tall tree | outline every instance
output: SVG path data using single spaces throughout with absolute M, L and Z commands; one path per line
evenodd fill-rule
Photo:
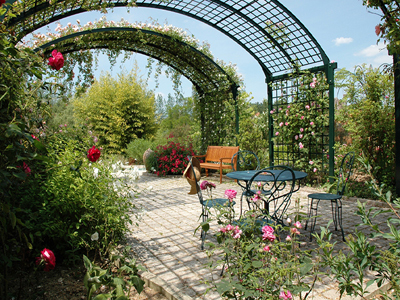
M 113 153 L 120 153 L 132 139 L 141 138 L 152 138 L 156 131 L 155 115 L 154 111 L 155 101 L 154 93 L 147 89 L 146 83 L 137 75 L 137 69 L 135 69 L 128 74 L 124 72 L 119 74 L 117 78 L 112 78 L 109 73 L 102 74 L 100 77 L 85 94 L 80 97 L 75 99 L 73 103 L 76 115 L 82 120 L 90 124 L 94 131 L 99 134 L 99 143 Z

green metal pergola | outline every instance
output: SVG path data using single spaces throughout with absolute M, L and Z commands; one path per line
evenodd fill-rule
M 150 0 L 137 0 L 136 6 L 167 10 L 193 18 L 209 25 L 226 35 L 247 51 L 258 63 L 263 71 L 268 89 L 267 96 L 270 110 L 277 105 L 276 101 L 280 95 L 280 91 L 272 89 L 275 83 L 287 86 L 287 91 L 297 90 L 297 83 L 291 78 L 290 74 L 294 69 L 316 73 L 324 73 L 329 84 L 329 125 L 323 132 L 321 137 L 322 147 L 329 152 L 329 175 L 334 176 L 334 69 L 338 66 L 331 62 L 319 44 L 307 29 L 286 7 L 276 0 L 181 0 L 162 1 Z M 21 39 L 28 34 L 41 27 L 69 16 L 91 10 L 109 7 L 116 7 L 129 6 L 130 2 L 117 0 L 101 1 L 59 1 L 52 3 L 42 0 L 8 0 L 13 4 L 9 11 L 17 16 L 10 15 L 5 17 L 4 24 L 13 30 L 17 39 Z M 289 145 L 275 145 L 272 135 L 273 129 L 273 123 L 270 115 L 270 127 L 269 134 L 270 146 L 269 151 L 271 164 L 285 163 L 289 160 L 295 162 L 297 154 L 290 151 Z M 291 97 L 286 99 L 290 103 Z M 275 156 L 275 152 L 280 154 Z

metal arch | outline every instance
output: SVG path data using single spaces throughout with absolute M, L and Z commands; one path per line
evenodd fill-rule
M 293 62 L 299 63 L 300 67 L 313 66 L 320 64 L 326 65 L 329 60 L 315 39 L 298 19 L 277 0 L 266 1 L 262 0 L 228 0 L 224 1 L 216 0 L 174 0 L 167 2 L 156 0 L 137 0 L 136 6 L 157 8 L 171 11 L 189 16 L 205 23 L 222 32 L 241 46 L 257 60 L 267 77 L 287 73 L 293 66 Z M 26 34 L 55 20 L 91 9 L 75 4 L 65 8 L 66 12 L 58 13 L 53 6 L 38 1 L 38 5 L 30 9 L 15 19 L 11 19 L 7 26 L 17 25 L 28 17 L 47 9 L 52 9 L 48 18 L 40 24 L 32 24 L 27 28 L 22 26 L 17 34 L 22 33 Z M 294 37 L 288 39 L 290 44 L 286 49 L 273 37 L 266 30 L 266 24 L 271 18 L 273 22 L 286 23 L 284 29 Z M 107 2 L 109 7 L 127 6 L 128 2 L 112 1 Z M 272 43 L 272 46 L 267 43 Z
M 153 31 L 134 28 L 118 27 L 108 27 L 106 28 L 100 28 L 84 31 L 77 32 L 54 40 L 34 49 L 35 52 L 45 49 L 53 45 L 76 37 L 99 33 L 104 32 L 111 32 L 111 33 L 120 31 L 131 32 L 139 32 L 150 35 L 158 36 L 171 42 L 180 44 L 182 46 L 189 48 L 193 52 L 208 62 L 211 67 L 215 68 L 219 72 L 225 75 L 228 80 L 231 84 L 231 86 L 238 86 L 227 73 L 217 64 L 209 57 L 192 46 L 188 44 L 178 40 L 176 40 L 169 36 Z M 185 61 L 196 73 L 201 74 L 205 77 L 208 78 L 208 82 L 214 85 L 214 88 L 218 88 L 210 77 L 204 72 L 199 68 L 188 61 Z M 172 64 L 167 62 L 163 60 L 162 62 L 172 67 L 173 67 L 190 80 L 196 86 L 200 86 L 198 82 L 195 83 L 194 79 L 185 74 L 184 70 L 180 69 L 177 67 L 175 68 Z M 154 44 L 148 43 L 147 44 L 154 48 L 166 53 L 171 53 L 166 50 Z M 123 47 L 126 49 L 131 51 L 140 52 L 136 49 L 133 49 L 128 47 Z M 203 88 L 200 89 L 205 93 L 208 91 Z M 149 54 L 143 51 L 142 55 L 143 54 L 150 56 Z M 107 48 L 107 46 L 99 46 L 99 48 Z M 152 57 L 161 61 L 160 57 Z M 112 40 L 110 37 L 106 40 Z M 71 45 L 75 45 L 75 43 L 71 43 Z M 71 50 L 76 52 L 78 50 Z M 90 48 L 96 48 L 94 47 L 87 47 Z M 69 43 L 66 47 L 69 47 Z M 85 47 L 79 48 L 81 49 Z

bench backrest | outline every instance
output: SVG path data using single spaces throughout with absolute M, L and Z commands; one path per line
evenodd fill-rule
M 231 163 L 231 159 L 234 154 L 239 151 L 239 146 L 231 147 L 233 146 L 208 146 L 205 159 L 205 162 L 219 162 L 220 158 L 227 158 L 223 160 L 223 162 L 230 163 Z

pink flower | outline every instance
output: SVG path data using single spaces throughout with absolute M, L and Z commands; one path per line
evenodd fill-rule
M 300 150 L 301 149 L 305 147 L 303 145 L 300 141 L 299 146 Z
M 224 227 L 221 228 L 217 231 L 224 233 L 228 230 Z
M 268 252 L 270 252 L 270 246 L 265 246 L 263 249 L 263 251 Z
M 266 225 L 262 227 L 262 232 L 264 233 L 269 232 L 273 233 L 274 231 L 274 230 L 271 226 L 267 225 Z
M 290 230 L 292 234 L 296 234 L 299 235 L 300 233 L 297 228 L 293 227 L 290 229 Z
M 281 123 L 280 121 L 279 126 L 282 127 L 284 123 L 282 121 Z
M 311 165 L 314 163 L 311 159 L 309 162 L 310 166 Z
M 262 227 L 263 237 L 262 235 L 263 240 L 269 239 L 268 240 L 271 242 L 273 242 L 276 238 L 274 234 L 274 230 L 271 226 L 265 225 L 267 226 Z
M 298 140 L 299 136 L 297 135 L 295 135 L 295 140 Z
M 285 124 L 287 127 L 289 123 L 287 122 L 285 122 Z
M 311 106 L 307 105 L 304 107 L 308 110 L 311 108 L 309 107 Z
M 263 183 L 261 182 L 257 182 L 257 186 L 260 187 L 262 187 Z
M 314 135 L 314 132 L 311 132 L 311 135 Z
M 235 239 L 241 238 L 240 237 L 242 233 L 242 229 L 241 231 L 238 226 L 236 226 L 233 231 L 232 233 L 232 237 Z
M 226 227 L 227 232 L 228 231 L 231 231 L 235 228 L 230 224 L 229 223 Z
M 317 172 L 317 168 L 314 168 L 313 171 L 314 173 Z
M 303 116 L 301 116 L 301 120 L 302 120 L 306 117 Z
M 49 60 L 48 65 L 51 66 L 52 69 L 58 70 L 62 68 L 64 64 L 64 59 L 62 53 L 58 52 L 56 49 L 52 51 L 52 57 L 49 57 L 48 60 Z
M 302 225 L 300 221 L 298 221 L 294 223 L 293 226 L 297 228 L 297 229 L 301 229 L 302 227 Z
M 286 240 L 288 242 L 292 240 L 291 236 L 289 235 L 287 235 Z
M 302 128 L 300 128 L 300 132 L 304 132 L 304 129 Z
M 270 114 L 273 114 L 274 112 L 274 110 L 272 110 L 271 109 Z
M 293 298 L 293 297 L 290 291 L 286 291 L 288 292 L 281 291 L 280 295 L 279 296 L 280 299 L 287 300 L 292 300 Z
M 315 88 L 315 82 L 311 82 L 310 85 L 311 88 Z
M 276 132 L 275 135 L 278 136 L 279 134 L 279 132 Z
M 314 126 L 314 122 L 310 122 L 311 127 L 313 124 Z
M 287 223 L 290 224 L 291 224 L 292 221 L 291 218 L 287 218 Z
M 286 116 L 289 116 L 289 110 L 286 110 Z
M 31 134 L 32 138 L 36 140 L 39 140 L 35 135 Z
M 287 106 L 288 110 L 291 106 L 289 105 Z
M 227 189 L 225 192 L 225 196 L 230 200 L 231 200 L 236 197 L 237 193 L 235 190 L 231 189 Z
M 303 138 L 303 134 L 301 134 L 300 133 L 299 138 Z

